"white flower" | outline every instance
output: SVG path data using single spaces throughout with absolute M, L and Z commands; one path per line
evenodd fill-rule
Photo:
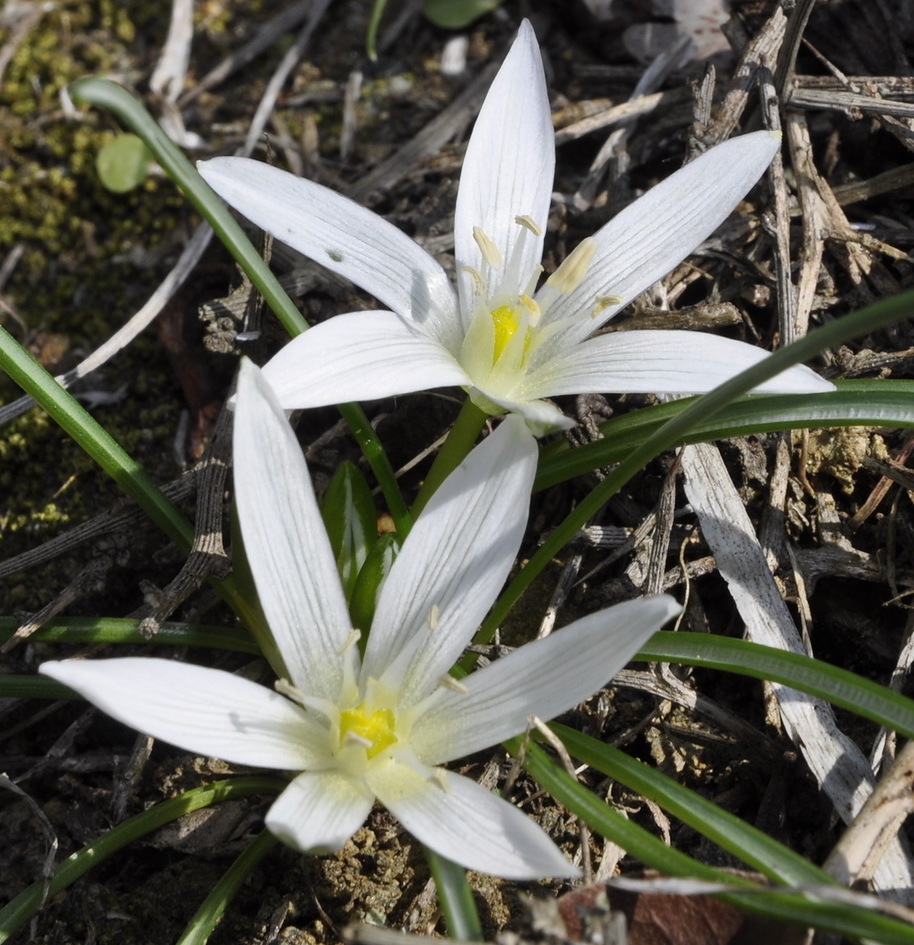
M 256 367 L 242 364 L 236 408 L 234 450 L 236 503 L 246 554 L 287 679 L 273 690 L 223 671 L 160 659 L 134 658 L 45 662 L 40 671 L 69 686 L 122 722 L 187 750 L 247 765 L 300 772 L 269 809 L 266 826 L 285 841 L 303 851 L 338 850 L 365 819 L 377 798 L 425 845 L 468 868 L 517 879 L 577 874 L 534 821 L 474 782 L 439 766 L 523 732 L 532 713 L 549 720 L 601 688 L 679 607 L 667 595 L 631 602 L 584 617 L 541 641 L 530 643 L 459 681 L 449 674 L 507 577 L 523 535 L 538 450 L 520 418 L 509 418 L 442 484 L 412 528 L 382 587 L 362 659 L 359 654 L 334 559 L 319 513 L 302 453 L 278 403 Z
M 353 312 L 331 318 L 293 340 L 264 369 L 285 408 L 300 408 L 376 398 L 441 386 L 463 386 L 477 404 L 490 413 L 520 412 L 537 432 L 574 424 L 543 397 L 593 392 L 688 394 L 705 392 L 767 355 L 753 346 L 707 334 L 681 331 L 629 331 L 590 337 L 615 313 L 680 262 L 718 227 L 767 167 L 778 147 L 778 137 L 764 131 L 725 141 L 666 179 L 580 244 L 539 288 L 542 250 L 553 182 L 554 138 L 540 53 L 531 26 L 525 21 L 486 98 L 468 144 L 455 211 L 456 294 L 441 266 L 411 239 L 379 216 L 322 186 L 248 158 L 218 158 L 198 164 L 201 175 L 232 207 L 279 239 L 370 292 L 393 311 Z M 801 365 L 756 388 L 757 392 L 804 393 L 831 390 L 832 386 Z

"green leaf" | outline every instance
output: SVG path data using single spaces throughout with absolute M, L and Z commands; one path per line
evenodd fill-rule
M 490 12 L 500 5 L 503 0 L 424 0 L 422 10 L 425 17 L 437 26 L 452 29 L 460 29 L 479 17 Z
M 134 189 L 147 178 L 152 161 L 152 155 L 141 138 L 131 133 L 122 133 L 103 146 L 96 156 L 96 170 L 103 186 L 114 193 L 125 193 Z
M 908 738 L 914 738 L 914 701 L 886 687 L 845 670 L 816 659 L 739 639 L 722 637 L 714 634 L 662 631 L 655 634 L 633 659 L 666 662 L 720 669 L 772 682 L 777 682 L 819 697 L 897 732 Z
M 711 441 L 739 435 L 815 427 L 862 426 L 914 427 L 914 380 L 855 380 L 836 382 L 838 391 L 808 395 L 754 395 L 741 398 L 706 419 L 697 422 L 672 445 L 680 445 Z M 600 425 L 603 439 L 573 449 L 566 440 L 554 440 L 543 451 L 534 488 L 539 490 L 620 461 L 667 422 L 695 403 L 697 398 L 688 398 L 631 412 Z
M 386 577 L 399 551 L 401 540 L 394 532 L 381 535 L 370 552 L 357 578 L 350 603 L 350 614 L 353 626 L 363 632 L 360 648 L 364 648 L 367 633 L 370 629 L 374 614 L 380 585 Z
M 29 639 L 56 643 L 85 644 L 135 644 L 174 646 L 194 646 L 256 654 L 261 652 L 250 633 L 242 627 L 230 627 L 168 621 L 163 622 L 153 637 L 140 633 L 138 618 L 63 617 L 48 622 L 29 635 Z M 7 641 L 20 625 L 22 620 L 12 617 L 0 617 L 0 641 Z
M 632 758 L 615 748 L 561 724 L 551 723 L 550 727 L 565 745 L 571 755 L 636 792 L 654 801 L 661 807 L 770 879 L 783 884 L 830 884 L 835 881 L 822 870 L 801 856 L 740 819 L 656 770 Z
M 369 553 L 378 540 L 376 510 L 370 489 L 363 475 L 352 462 L 342 462 L 335 472 L 321 502 L 321 512 L 337 564 L 347 601 L 351 600 L 356 581 Z
M 191 790 L 169 800 L 159 803 L 102 834 L 97 840 L 74 853 L 58 865 L 49 883 L 39 880 L 28 887 L 0 909 L 0 943 L 4 943 L 27 923 L 41 908 L 43 904 L 65 890 L 89 870 L 137 839 L 168 823 L 194 811 L 234 799 L 259 794 L 279 793 L 286 785 L 284 781 L 274 778 L 247 776 L 220 781 Z
M 763 888 L 739 876 L 717 870 L 665 845 L 661 840 L 630 821 L 573 778 L 536 744 L 528 743 L 524 749 L 521 737 L 505 744 L 513 754 L 522 754 L 525 768 L 545 790 L 602 836 L 618 844 L 637 860 L 669 876 L 705 879 L 734 886 L 734 893 L 720 894 L 720 898 L 750 912 L 805 926 L 812 926 L 853 938 L 861 938 L 890 945 L 914 945 L 914 926 L 858 905 L 822 899 L 783 887 Z

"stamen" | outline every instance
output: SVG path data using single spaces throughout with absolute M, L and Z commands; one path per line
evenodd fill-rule
M 598 317 L 605 309 L 611 306 L 620 304 L 622 301 L 622 297 L 616 296 L 598 296 L 592 310 L 591 315 L 594 318 Z
M 362 747 L 366 749 L 370 749 L 374 747 L 374 743 L 366 737 L 350 729 L 345 732 L 342 741 L 343 746 L 348 747 Z
M 337 651 L 338 655 L 343 655 L 359 642 L 362 634 L 360 630 L 353 628 L 342 645 Z
M 578 244 L 572 252 L 546 281 L 547 285 L 566 295 L 579 285 L 583 279 L 595 254 L 597 246 L 594 238 L 588 237 Z
M 440 612 L 438 605 L 432 605 L 429 612 L 428 619 L 428 623 L 429 629 L 433 631 L 437 629 L 438 627 Z
M 461 694 L 465 694 L 469 691 L 468 686 L 459 680 L 453 677 L 449 674 L 445 674 L 438 679 L 438 681 L 440 686 L 451 690 Z
M 536 236 L 542 235 L 542 228 L 528 215 L 520 215 L 515 217 L 515 222 L 520 225 L 525 227 Z
M 477 296 L 484 297 L 485 293 L 485 282 L 481 274 L 473 267 L 465 265 L 461 267 L 463 271 L 467 273 L 471 277 L 474 284 L 474 289 Z
M 274 688 L 279 694 L 287 697 L 298 703 L 303 705 L 309 697 L 304 693 L 292 685 L 290 681 L 285 679 L 279 678 L 274 683 Z
M 447 782 L 445 769 L 441 768 L 434 768 L 432 778 L 439 787 L 446 793 L 451 793 L 450 785 Z
M 500 251 L 488 236 L 478 227 L 473 227 L 473 237 L 487 263 L 494 269 L 500 269 L 503 261 Z
M 539 324 L 542 314 L 539 306 L 535 300 L 530 296 L 526 294 L 522 294 L 518 296 L 519 300 L 527 310 L 529 314 L 529 325 L 533 327 Z

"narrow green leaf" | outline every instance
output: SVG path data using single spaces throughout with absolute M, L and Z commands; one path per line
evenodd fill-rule
M 811 926 L 852 938 L 856 937 L 890 945 L 914 945 L 914 926 L 868 909 L 833 901 L 827 901 L 779 887 L 766 889 L 733 874 L 719 871 L 667 846 L 660 840 L 626 819 L 572 777 L 546 754 L 539 745 L 528 743 L 523 754 L 524 766 L 544 789 L 597 832 L 616 843 L 645 865 L 669 876 L 697 878 L 744 888 L 751 887 L 752 892 L 720 894 L 720 898 L 750 912 L 807 927 Z M 514 755 L 521 751 L 522 739 L 516 738 L 505 744 Z
M 680 785 L 670 778 L 614 748 L 564 725 L 552 722 L 550 727 L 564 743 L 570 754 L 604 774 L 620 782 L 630 789 L 654 801 L 661 807 L 770 879 L 785 885 L 814 884 L 830 884 L 835 882 L 829 875 L 801 856 L 693 791 Z
M 361 472 L 353 463 L 346 461 L 338 466 L 324 494 L 321 504 L 321 513 L 337 564 L 347 601 L 350 601 L 360 571 L 369 553 L 377 541 L 377 514 L 370 487 Z
M 67 617 L 46 624 L 30 635 L 29 639 L 55 643 L 84 644 L 136 644 L 201 647 L 255 654 L 259 654 L 260 650 L 248 631 L 244 628 L 213 626 L 167 621 L 162 623 L 157 633 L 150 637 L 139 632 L 139 620 L 127 618 Z M 22 622 L 13 617 L 0 617 L 0 642 L 9 639 Z
M 914 427 L 914 381 L 902 380 L 837 381 L 838 391 L 811 395 L 752 395 L 737 400 L 709 418 L 698 422 L 680 436 L 673 446 L 713 441 L 733 436 L 815 427 L 862 426 Z M 603 439 L 574 448 L 565 440 L 555 440 L 543 449 L 534 488 L 540 490 L 594 470 L 619 462 L 667 422 L 694 404 L 697 398 L 687 398 L 634 411 L 599 425 Z
M 212 889 L 183 932 L 176 945 L 205 945 L 232 898 L 260 862 L 279 842 L 278 838 L 265 829 L 246 847 Z
M 914 701 L 886 687 L 848 671 L 809 657 L 746 641 L 710 634 L 662 631 L 655 634 L 635 656 L 636 660 L 659 661 L 719 669 L 783 684 L 819 697 L 910 738 L 914 738 Z
M 484 938 L 480 920 L 464 868 L 425 847 L 426 856 L 435 884 L 440 906 L 445 917 L 448 938 L 457 941 L 481 942 Z
M 41 879 L 29 886 L 0 910 L 0 945 L 22 928 L 41 908 L 43 904 L 70 886 L 89 870 L 137 839 L 191 812 L 233 799 L 259 794 L 279 793 L 285 786 L 286 782 L 273 778 L 250 776 L 220 781 L 194 789 L 167 801 L 157 804 L 106 832 L 97 840 L 74 853 L 58 866 L 48 884 Z
M 394 533 L 388 533 L 380 536 L 368 556 L 358 576 L 352 595 L 350 606 L 350 615 L 354 627 L 362 631 L 362 638 L 360 642 L 360 649 L 364 650 L 367 634 L 373 619 L 380 585 L 387 576 L 399 550 L 401 542 L 400 537 Z

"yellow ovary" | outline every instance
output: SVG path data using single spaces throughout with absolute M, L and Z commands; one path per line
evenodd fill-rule
M 492 310 L 491 315 L 495 330 L 495 336 L 493 362 L 498 360 L 508 343 L 516 332 L 520 325 L 520 318 L 517 308 L 505 305 Z
M 397 741 L 394 713 L 389 709 L 366 710 L 364 702 L 356 708 L 342 711 L 340 715 L 340 745 L 346 746 L 354 743 L 364 745 L 368 759 L 374 758 Z

